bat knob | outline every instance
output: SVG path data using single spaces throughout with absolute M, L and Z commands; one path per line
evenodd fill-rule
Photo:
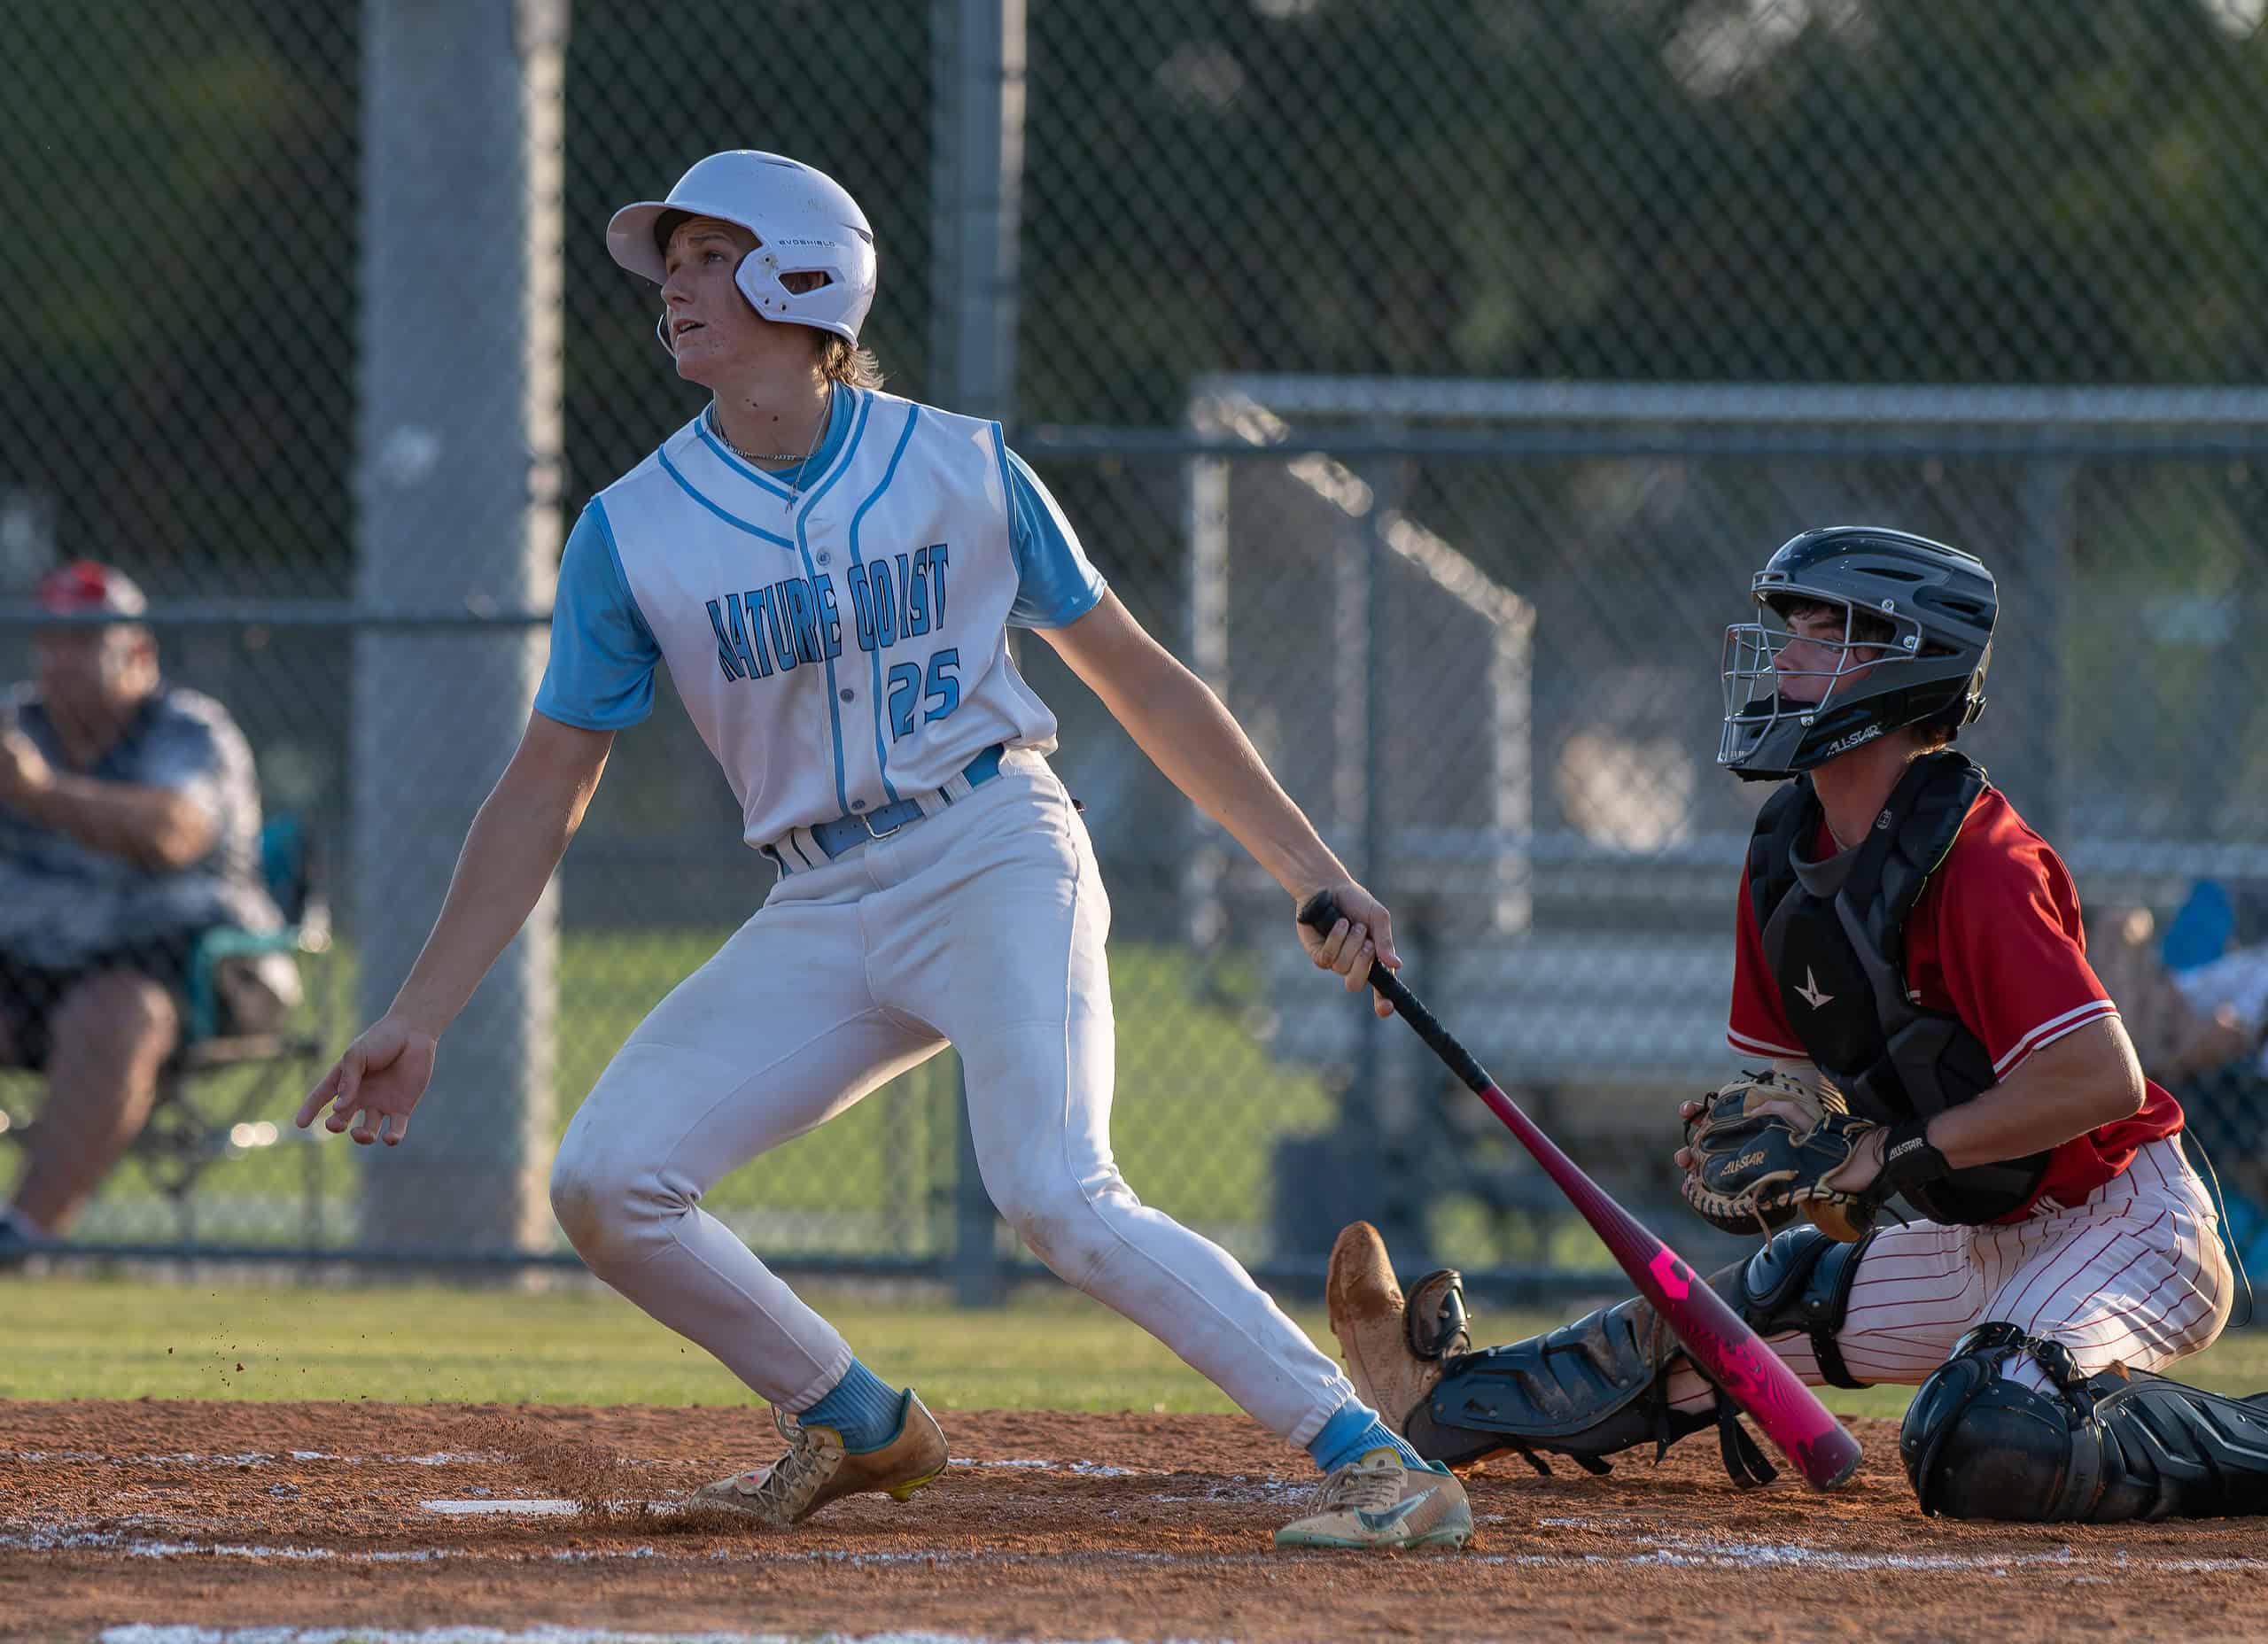
M 1298 921 L 1326 935 L 1340 919 L 1341 914 L 1331 890 L 1325 888 L 1316 892 L 1301 905 L 1296 917 Z

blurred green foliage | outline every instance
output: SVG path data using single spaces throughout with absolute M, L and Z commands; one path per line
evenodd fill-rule
M 1182 0 L 1146 6 L 1055 0 L 1032 9 L 1020 366 L 1028 421 L 1174 423 L 1192 375 L 1217 368 L 1754 381 L 2233 384 L 2259 380 L 2268 356 L 2256 289 L 2268 263 L 2268 192 L 2263 186 L 2268 46 L 2236 8 L 2184 0 L 1910 0 L 1758 8 L 1708 1 Z M 0 11 L 0 479 L 70 474 L 90 438 L 117 453 L 128 481 L 78 523 L 147 562 L 193 543 L 274 542 L 266 592 L 335 590 L 348 555 L 358 275 L 358 0 L 195 0 L 120 12 L 105 0 L 17 0 Z M 666 21 L 629 0 L 575 0 L 565 100 L 570 502 L 637 460 L 691 402 L 652 357 L 650 295 L 608 260 L 599 231 L 614 204 L 661 190 L 700 151 L 740 143 L 796 151 L 845 178 L 875 220 L 885 275 L 869 337 L 908 392 L 932 390 L 929 9 L 893 0 L 784 0 L 755 20 L 739 0 L 678 0 Z M 229 483 L 314 449 L 322 456 L 291 489 Z M 827 54 L 771 48 L 818 32 Z

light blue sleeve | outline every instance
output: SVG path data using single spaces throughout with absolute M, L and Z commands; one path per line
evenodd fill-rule
M 535 710 L 560 723 L 590 730 L 617 730 L 642 722 L 652 713 L 655 669 L 660 651 L 630 591 L 602 500 L 594 498 L 575 524 L 563 551 L 555 601 L 548 663 L 534 702 Z
M 996 428 L 994 436 L 1010 500 L 1012 554 L 1019 575 L 1019 589 L 1008 616 L 1008 625 L 1027 628 L 1055 628 L 1066 625 L 1091 610 L 1106 593 L 1107 585 L 1085 556 L 1075 531 L 1049 492 L 1021 458 L 1006 448 Z

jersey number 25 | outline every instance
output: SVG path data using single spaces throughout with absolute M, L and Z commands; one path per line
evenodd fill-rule
M 929 657 L 926 671 L 910 663 L 893 665 L 889 671 L 889 708 L 894 741 L 903 739 L 915 732 L 917 706 L 928 704 L 920 721 L 923 724 L 947 717 L 959 705 L 959 689 L 956 673 L 959 661 L 957 647 L 940 649 Z

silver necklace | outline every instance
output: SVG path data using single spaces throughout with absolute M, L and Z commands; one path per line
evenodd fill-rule
M 709 410 L 709 423 L 726 446 L 743 460 L 753 464 L 766 462 L 793 462 L 797 464 L 796 478 L 788 485 L 791 500 L 799 493 L 807 467 L 831 419 L 834 387 L 830 384 L 827 403 L 815 424 L 811 440 L 804 453 L 754 454 L 738 446 L 724 430 L 713 402 Z

